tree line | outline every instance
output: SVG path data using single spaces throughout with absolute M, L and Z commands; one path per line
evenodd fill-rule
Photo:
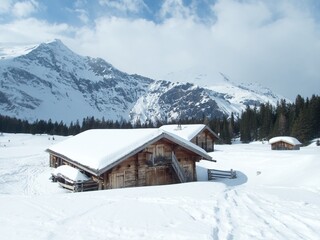
M 310 98 L 305 99 L 299 95 L 296 98 L 294 103 L 288 103 L 284 100 L 281 100 L 275 107 L 268 103 L 259 105 L 259 108 L 247 108 L 241 115 L 240 120 L 240 140 L 243 142 L 250 142 L 256 140 L 270 139 L 271 137 L 278 136 L 292 136 L 297 138 L 300 142 L 305 143 L 317 137 L 320 137 L 320 97 L 314 95 Z
M 252 108 L 248 107 L 242 112 L 240 116 L 235 117 L 233 113 L 229 116 L 225 116 L 221 118 L 208 119 L 205 115 L 200 119 L 191 118 L 178 120 L 167 122 L 156 122 L 146 121 L 144 124 L 138 121 L 134 124 L 125 120 L 118 121 L 99 119 L 92 117 L 85 117 L 80 124 L 80 121 L 72 122 L 68 125 L 61 121 L 59 122 L 50 120 L 37 120 L 31 123 L 28 121 L 6 116 L 0 115 L 0 132 L 60 135 L 64 136 L 71 135 L 75 135 L 86 130 L 93 129 L 112 129 L 145 128 L 152 128 L 159 127 L 165 124 L 197 124 L 202 123 L 207 125 L 214 131 L 219 134 L 220 139 L 219 143 L 231 144 L 233 139 L 238 138 L 245 143 L 257 140 L 267 140 L 275 136 L 285 135 L 295 137 L 301 142 L 306 143 L 312 139 L 320 136 L 320 97 L 314 95 L 310 98 L 305 99 L 298 94 L 294 103 L 288 103 L 284 100 L 279 101 L 276 107 L 268 103 Z

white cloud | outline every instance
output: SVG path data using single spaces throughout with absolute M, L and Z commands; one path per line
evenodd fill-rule
M 85 7 L 88 3 L 87 0 L 75 0 L 74 5 L 75 8 L 81 8 Z
M 7 43 L 21 43 L 19 44 L 28 43 L 38 43 L 46 41 L 56 39 L 54 38 L 68 39 L 68 36 L 72 35 L 75 30 L 71 27 L 66 24 L 48 24 L 47 22 L 38 20 L 33 18 L 25 18 L 27 19 L 22 19 L 14 21 L 10 23 L 0 25 L 0 32 L 3 34 L 0 34 L 0 42 Z
M 0 6 L 0 14 L 7 13 L 10 9 L 12 4 L 12 0 L 2 0 Z
M 80 21 L 84 24 L 86 24 L 90 22 L 89 14 L 86 10 L 81 8 L 77 8 L 73 9 L 67 8 L 67 11 L 71 13 L 69 14 L 76 14 L 78 19 L 80 19 Z
M 207 34 L 202 26 L 196 25 L 193 21 L 183 20 L 167 20 L 164 24 L 158 25 L 148 20 L 130 20 L 118 18 L 101 18 L 96 23 L 95 29 L 90 29 L 86 28 L 77 32 L 76 40 L 85 45 L 78 45 L 77 50 L 83 53 L 91 52 L 93 55 L 103 57 L 108 61 L 123 70 L 133 73 L 137 73 L 152 77 L 159 78 L 165 73 L 179 69 L 192 66 L 196 63 L 202 50 L 197 47 L 202 44 L 202 38 L 203 34 Z
M 281 3 L 269 6 L 262 1 L 251 1 L 247 3 L 242 3 L 234 1 L 220 1 L 214 8 L 218 21 L 212 28 L 212 41 L 213 50 L 219 58 L 212 57 L 214 67 L 232 76 L 232 78 L 245 82 L 251 82 L 256 81 L 277 91 L 293 98 L 300 90 L 302 94 L 307 94 L 308 89 L 312 91 L 316 89 L 320 89 L 320 84 L 318 80 L 320 76 L 316 66 L 320 61 L 320 56 L 319 25 L 311 17 L 307 11 L 302 11 L 295 6 L 285 1 Z M 312 89 L 308 88 L 303 85 L 307 82 L 314 87 Z M 298 89 L 292 86 L 299 86 Z
M 172 1 L 166 2 L 161 10 L 163 14 L 170 13 L 171 17 L 158 24 L 143 19 L 131 20 L 120 18 L 99 18 L 94 29 L 84 29 L 78 33 L 77 38 L 82 44 L 76 48 L 84 54 L 89 53 L 102 57 L 121 69 L 133 73 L 137 73 L 156 78 L 161 78 L 171 72 L 186 71 L 190 69 L 207 75 L 206 82 L 199 83 L 208 85 L 215 81 L 219 71 L 229 75 L 234 81 L 245 82 L 258 82 L 276 91 L 292 98 L 300 91 L 302 95 L 320 88 L 319 82 L 320 76 L 317 65 L 320 61 L 320 46 L 319 25 L 310 17 L 308 13 L 285 1 L 280 4 L 269 5 L 262 1 L 254 1 L 242 2 L 230 0 L 219 1 L 212 9 L 217 19 L 214 25 L 204 25 L 196 20 L 193 13 L 186 10 L 181 1 Z M 292 85 L 300 86 L 298 90 Z M 311 91 L 306 85 L 312 86 Z M 185 79 L 175 79 L 180 81 Z
M 88 23 L 90 19 L 89 20 L 88 12 L 82 9 L 76 9 L 77 14 L 78 12 L 78 17 L 82 22 L 86 24 L 87 23 Z
M 319 23 L 310 14 L 307 8 L 302 8 L 289 1 L 250 1 L 222 0 L 212 6 L 211 10 L 216 20 L 214 23 L 204 24 L 196 18 L 195 11 L 184 6 L 181 1 L 166 1 L 160 11 L 164 19 L 159 23 L 144 19 L 130 19 L 115 17 L 101 17 L 95 21 L 94 26 L 85 26 L 75 29 L 66 24 L 56 25 L 30 18 L 0 25 L 0 41 L 11 42 L 19 41 L 38 42 L 56 38 L 60 38 L 75 51 L 83 55 L 97 56 L 103 58 L 121 70 L 131 73 L 136 73 L 157 79 L 162 78 L 172 72 L 191 72 L 206 75 L 205 79 L 197 83 L 209 85 L 213 82 L 218 80 L 218 73 L 222 72 L 238 82 L 259 82 L 275 91 L 293 99 L 298 93 L 309 97 L 312 93 L 320 94 L 320 74 L 319 70 L 320 56 L 320 40 Z M 187 80 L 178 77 L 172 80 Z M 130 11 L 135 11 L 133 7 L 127 7 Z M 111 1 L 101 1 L 101 5 Z M 200 81 L 194 78 L 194 82 Z
M 99 0 L 99 3 L 100 5 L 109 7 L 124 13 L 138 13 L 140 12 L 147 7 L 143 0 L 124 0 L 120 1 L 116 0 Z
M 189 7 L 184 6 L 183 1 L 181 0 L 168 0 L 164 2 L 159 12 L 159 14 L 162 19 L 171 18 L 187 18 L 191 16 L 192 15 L 191 10 Z
M 31 15 L 33 13 L 37 11 L 38 6 L 38 2 L 34 0 L 29 0 L 31 1 L 22 1 L 17 2 L 13 5 L 12 12 L 16 17 L 27 17 Z

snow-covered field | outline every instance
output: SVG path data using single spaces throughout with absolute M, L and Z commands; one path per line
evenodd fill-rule
M 81 193 L 70 193 L 58 187 L 58 183 L 52 183 L 49 179 L 52 170 L 48 166 L 48 154 L 44 152 L 47 147 L 66 138 L 57 136 L 53 139 L 48 135 L 4 134 L 0 138 L 0 233 L 1 239 L 124 239 L 222 239 L 320 239 L 320 147 L 313 145 L 303 148 L 299 151 L 271 151 L 269 145 L 260 143 L 227 145 L 218 145 L 215 152 L 210 155 L 219 162 L 200 162 L 197 167 L 199 182 L 162 186 L 132 188 Z M 206 181 L 206 168 L 231 169 L 237 170 L 238 178 L 233 180 Z

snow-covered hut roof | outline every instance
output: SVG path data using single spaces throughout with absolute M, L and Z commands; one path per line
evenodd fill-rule
M 272 138 L 269 141 L 270 144 L 273 144 L 277 142 L 281 142 L 281 141 L 295 146 L 296 145 L 301 145 L 301 144 L 296 138 L 288 136 L 280 136 Z
M 80 164 L 80 165 L 85 167 L 92 173 L 98 175 L 113 167 L 113 166 L 144 149 L 148 145 L 153 143 L 163 138 L 165 138 L 177 144 L 182 146 L 208 160 L 213 160 L 203 149 L 188 141 L 178 136 L 165 131 L 161 129 L 96 129 L 86 131 L 50 147 L 46 150 L 50 153 L 54 153 L 76 165 Z
M 210 128 L 203 124 L 186 124 L 180 125 L 176 124 L 173 124 L 169 125 L 164 125 L 159 128 L 162 129 L 166 131 L 177 135 L 189 141 L 190 141 L 198 134 L 203 130 L 206 129 L 208 129 L 217 139 L 218 137 Z
M 73 181 L 71 182 L 86 181 L 91 179 L 84 174 L 79 171 L 79 170 L 67 165 L 62 165 L 54 169 L 54 170 L 52 174 L 55 176 L 57 176 L 61 175 L 67 179 L 65 180 Z

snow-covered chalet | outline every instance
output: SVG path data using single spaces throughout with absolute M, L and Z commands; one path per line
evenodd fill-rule
M 68 165 L 79 170 L 98 184 L 98 189 L 108 189 L 139 186 L 144 186 L 168 184 L 193 181 L 197 181 L 196 167 L 196 163 L 202 159 L 208 160 L 212 160 L 205 150 L 183 138 L 162 129 L 97 129 L 85 131 L 48 148 L 47 151 L 50 155 L 50 166 L 56 168 L 62 165 Z
M 269 139 L 269 143 L 271 144 L 271 149 L 274 150 L 299 150 L 301 145 L 302 145 L 296 138 L 288 136 L 280 136 Z

